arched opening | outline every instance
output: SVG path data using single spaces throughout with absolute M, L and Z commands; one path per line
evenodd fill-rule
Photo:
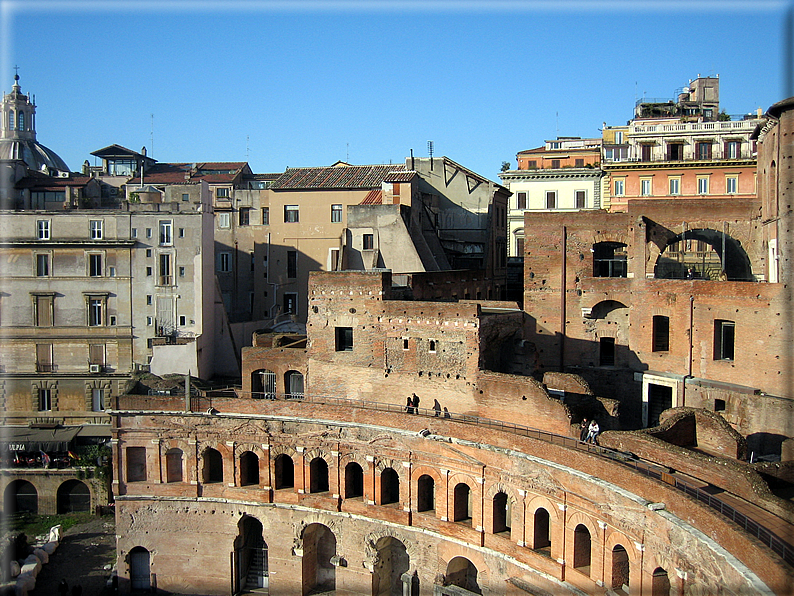
M 434 479 L 427 474 L 420 476 L 417 482 L 417 511 L 421 512 L 426 511 L 435 511 L 435 494 Z
M 698 279 L 738 281 L 754 281 L 749 257 L 739 242 L 724 232 L 708 229 L 693 229 L 684 232 L 672 238 L 665 247 L 657 259 L 654 269 L 654 277 L 658 279 Z
M 329 471 L 327 462 L 322 457 L 315 457 L 310 463 L 310 484 L 309 488 L 311 493 L 327 492 L 329 489 Z
M 332 531 L 323 524 L 314 523 L 309 525 L 303 531 L 302 581 L 302 594 L 305 596 L 311 593 L 333 592 L 336 588 L 335 579 L 335 573 L 336 539 Z
M 364 486 L 363 475 L 363 470 L 359 464 L 355 462 L 349 462 L 345 468 L 345 489 L 344 498 L 349 499 L 363 497 L 363 490 Z
M 259 369 L 251 373 L 251 385 L 252 397 L 256 399 L 276 399 L 276 373 L 267 369 Z
M 132 549 L 129 554 L 130 578 L 131 589 L 134 591 L 149 591 L 151 588 L 150 573 L 150 554 L 148 550 L 142 547 L 138 546 Z
M 242 591 L 265 591 L 269 588 L 268 547 L 263 537 L 263 526 L 258 519 L 245 515 L 238 524 L 238 536 L 234 539 L 235 583 L 235 593 Z
M 4 511 L 5 515 L 22 512 L 28 512 L 34 514 L 38 514 L 38 495 L 35 486 L 31 483 L 25 480 L 15 480 L 7 485 L 4 495 Z
M 171 448 L 166 453 L 166 480 L 168 483 L 177 482 L 183 482 L 183 451 L 178 448 Z
M 661 567 L 657 567 L 653 572 L 652 579 L 652 596 L 670 596 L 671 586 L 667 571 Z
M 147 479 L 146 455 L 146 447 L 133 446 L 125 448 L 126 460 L 127 482 L 144 481 Z
M 533 544 L 532 548 L 550 556 L 551 546 L 551 538 L 550 517 L 549 513 L 546 509 L 541 507 L 536 510 L 534 514 L 533 537 Z
M 21 111 L 18 113 L 17 126 L 18 130 L 23 131 L 25 130 L 25 113 Z
M 628 316 L 628 307 L 624 304 L 618 301 L 612 300 L 605 300 L 596 304 L 590 311 L 589 318 L 594 319 L 607 319 L 611 314 L 613 319 L 616 315 L 621 315 Z M 625 309 L 625 311 L 621 311 L 618 309 Z
M 478 571 L 476 567 L 469 560 L 464 557 L 455 557 L 448 563 L 444 581 L 444 585 L 451 586 L 456 586 L 475 594 L 482 594 L 482 591 L 477 581 Z
M 275 488 L 276 490 L 294 487 L 294 464 L 292 458 L 285 454 L 281 454 L 276 457 L 274 464 Z
M 9 112 L 8 121 L 8 129 L 11 130 L 15 130 L 15 114 L 14 110 L 10 110 Z
M 304 379 L 303 374 L 297 371 L 291 370 L 285 374 L 286 399 L 303 399 L 304 395 Z
M 612 581 L 611 586 L 613 590 L 618 590 L 622 589 L 628 593 L 629 591 L 629 577 L 630 565 L 627 551 L 622 545 L 618 544 L 613 548 L 612 555 Z
M 372 575 L 372 596 L 401 596 L 405 593 L 402 576 L 409 571 L 410 559 L 404 544 L 393 537 L 387 536 L 379 539 L 375 546 L 377 553 Z M 409 588 L 408 594 L 412 593 Z
M 223 482 L 223 462 L 220 452 L 212 448 L 206 448 L 203 455 L 202 482 L 206 484 Z
M 259 485 L 260 481 L 259 466 L 259 457 L 253 451 L 246 451 L 240 455 L 239 466 L 240 464 L 240 482 L 241 486 L 255 485 Z
M 610 242 L 601 242 L 593 244 L 593 277 L 613 277 L 623 278 L 627 277 L 627 258 L 626 243 Z
M 399 477 L 396 471 L 392 468 L 385 468 L 381 474 L 381 504 L 385 505 L 399 502 Z
M 90 491 L 87 485 L 79 480 L 73 479 L 64 482 L 58 487 L 56 501 L 57 499 L 57 514 L 64 514 L 78 512 L 87 512 L 91 510 L 91 498 Z
M 471 492 L 469 486 L 465 483 L 460 483 L 455 486 L 453 496 L 453 517 L 452 521 L 457 522 L 466 523 L 470 525 L 472 521 Z
M 575 527 L 574 537 L 573 567 L 589 576 L 590 572 L 591 556 L 591 538 L 589 530 L 582 523 Z
M 509 535 L 511 528 L 511 504 L 507 494 L 503 492 L 498 492 L 493 498 L 492 504 L 493 508 L 492 516 L 493 518 L 493 525 L 492 530 L 494 534 L 505 533 Z

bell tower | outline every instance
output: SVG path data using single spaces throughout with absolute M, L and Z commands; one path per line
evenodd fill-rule
M 15 73 L 14 84 L 10 93 L 4 94 L 2 106 L 2 125 L 0 129 L 2 139 L 8 139 L 26 141 L 36 141 L 35 122 L 35 98 L 31 99 L 28 95 L 22 94 L 19 82 L 19 76 Z

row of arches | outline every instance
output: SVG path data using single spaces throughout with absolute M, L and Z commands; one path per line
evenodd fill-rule
M 3 501 L 4 508 L 2 512 L 6 515 L 24 512 L 35 514 L 39 513 L 39 492 L 31 482 L 23 479 L 18 479 L 9 483 L 4 490 Z M 56 492 L 56 513 L 61 514 L 80 512 L 87 512 L 91 510 L 91 496 L 89 487 L 82 481 L 75 479 L 68 479 L 59 485 Z
M 274 490 L 260 500 L 269 501 L 298 502 L 282 496 L 294 493 L 305 496 L 317 495 L 328 500 L 328 504 L 339 510 L 351 510 L 346 503 L 359 501 L 359 507 L 375 506 L 392 506 L 398 511 L 410 511 L 460 525 L 485 534 L 499 540 L 508 540 L 550 559 L 558 560 L 563 552 L 568 552 L 566 565 L 592 579 L 611 583 L 617 590 L 639 580 L 641 570 L 630 540 L 620 533 L 606 530 L 606 524 L 599 526 L 592 520 L 582 521 L 587 515 L 580 512 L 573 516 L 561 514 L 559 505 L 545 497 L 528 495 L 523 498 L 511 487 L 498 484 L 486 485 L 468 474 L 442 472 L 431 467 L 418 465 L 410 470 L 406 466 L 367 458 L 357 461 L 352 453 L 339 457 L 338 463 L 318 449 L 296 450 L 285 445 L 277 445 L 266 451 L 244 446 L 221 453 L 221 447 L 206 446 L 200 451 L 196 465 L 196 480 L 206 488 L 218 483 L 224 491 L 227 485 L 258 491 L 267 488 Z M 178 446 L 165 450 L 166 482 L 186 482 L 184 466 L 185 453 Z M 127 447 L 127 472 L 145 465 L 137 465 L 129 453 L 144 452 L 146 447 Z M 613 544 L 606 544 L 606 534 L 618 537 Z M 657 594 L 667 594 L 660 579 Z M 598 538 L 594 548 L 593 537 L 597 532 Z
M 259 369 L 251 372 L 251 394 L 254 399 L 275 399 L 278 393 L 277 378 L 276 373 L 268 369 Z M 301 399 L 304 395 L 304 377 L 301 372 L 294 370 L 287 370 L 283 376 L 283 386 L 286 399 Z

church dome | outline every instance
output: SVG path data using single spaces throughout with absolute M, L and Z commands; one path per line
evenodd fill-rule
M 14 78 L 15 82 L 10 93 L 3 95 L 2 110 L 2 123 L 0 123 L 0 161 L 22 161 L 29 169 L 56 176 L 60 173 L 65 174 L 71 172 L 63 159 L 50 149 L 37 142 L 36 138 L 35 121 L 36 109 L 35 100 L 22 93 L 19 83 L 18 73 Z

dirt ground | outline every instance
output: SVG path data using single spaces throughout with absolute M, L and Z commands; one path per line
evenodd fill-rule
M 78 584 L 83 587 L 82 596 L 104 596 L 111 593 L 105 590 L 106 582 L 112 571 L 103 569 L 107 565 L 115 565 L 115 524 L 113 516 L 102 516 L 72 527 L 63 534 L 58 548 L 41 570 L 37 578 L 35 590 L 29 592 L 30 596 L 58 596 L 58 583 L 65 578 L 70 588 Z

